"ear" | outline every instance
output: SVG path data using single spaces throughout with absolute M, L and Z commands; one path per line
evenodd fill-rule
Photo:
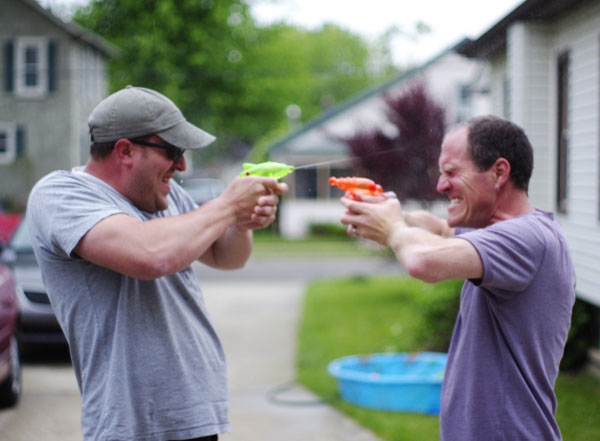
M 125 138 L 121 138 L 115 142 L 114 152 L 120 162 L 124 164 L 130 164 L 133 156 L 134 150 L 133 143 Z
M 501 157 L 497 159 L 493 166 L 493 170 L 496 181 L 496 188 L 502 187 L 505 183 L 509 181 L 511 168 L 510 163 L 506 159 Z

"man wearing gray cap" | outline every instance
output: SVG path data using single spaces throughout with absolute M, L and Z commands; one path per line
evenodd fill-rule
M 233 269 L 242 267 L 250 256 L 252 245 L 252 230 L 265 227 L 274 221 L 279 196 L 288 188 L 271 178 L 257 177 L 236 178 L 220 196 L 198 207 L 173 179 L 175 172 L 186 170 L 184 150 L 206 147 L 214 137 L 188 122 L 171 100 L 152 90 L 128 86 L 101 101 L 88 119 L 92 141 L 88 165 L 69 171 L 55 171 L 40 180 L 32 191 L 28 202 L 27 219 L 34 247 L 53 308 L 69 343 L 73 365 L 82 397 L 82 428 L 85 440 L 133 440 L 156 441 L 195 439 L 216 440 L 219 433 L 229 431 L 225 358 L 222 347 L 206 311 L 201 291 L 191 265 L 195 260 L 216 268 Z

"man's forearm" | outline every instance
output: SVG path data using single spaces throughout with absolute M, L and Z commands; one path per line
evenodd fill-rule
M 448 226 L 446 220 L 441 219 L 426 211 L 416 211 L 412 212 L 404 213 L 404 220 L 408 226 L 421 228 L 434 234 L 444 237 L 450 237 L 454 235 L 454 230 Z
M 434 283 L 445 280 L 479 278 L 482 274 L 483 270 L 480 257 L 471 243 L 460 238 L 446 237 L 431 232 L 419 227 L 407 226 L 403 221 L 395 224 L 388 240 L 388 245 L 394 252 L 399 261 L 411 276 L 429 283 Z
M 222 269 L 237 269 L 242 268 L 250 257 L 253 247 L 253 235 L 252 230 L 243 230 L 234 225 L 228 228 L 225 232 L 212 246 L 210 252 L 203 256 L 202 262 L 212 267 Z

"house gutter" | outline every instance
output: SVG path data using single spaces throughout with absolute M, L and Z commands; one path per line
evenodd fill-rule
M 527 0 L 521 4 L 485 32 L 478 38 L 464 44 L 457 48 L 457 52 L 470 58 L 488 58 L 493 54 L 505 48 L 507 39 L 507 30 L 513 23 L 525 21 L 527 22 L 546 21 L 552 20 L 564 13 L 564 11 L 571 9 L 588 0 Z

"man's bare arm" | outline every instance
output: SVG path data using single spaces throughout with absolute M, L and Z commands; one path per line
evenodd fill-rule
M 441 219 L 426 211 L 416 211 L 412 212 L 404 212 L 404 220 L 408 226 L 418 227 L 440 236 L 445 237 L 450 237 L 454 236 L 454 228 L 449 227 L 445 219 Z
M 418 227 L 410 227 L 405 224 L 399 223 L 394 225 L 387 244 L 394 252 L 398 259 L 411 276 L 429 283 L 434 283 L 445 280 L 482 278 L 483 269 L 480 257 L 473 245 L 466 240 L 452 237 L 443 237 Z
M 214 266 L 226 268 L 238 267 L 246 261 L 251 251 L 251 233 L 247 231 L 248 227 L 257 227 L 264 219 L 257 218 L 255 211 L 260 197 L 276 198 L 270 194 L 280 190 L 275 180 L 266 178 L 253 178 L 253 182 L 235 181 L 224 194 L 193 211 L 182 215 L 155 219 L 143 222 L 124 214 L 113 215 L 99 222 L 83 237 L 75 248 L 75 252 L 84 259 L 96 264 L 135 278 L 149 280 L 182 270 L 198 259 L 204 258 Z M 211 259 L 214 255 L 213 246 L 231 228 L 237 228 L 236 224 L 241 227 L 240 234 L 230 238 L 225 242 L 231 247 L 217 252 L 232 254 L 232 258 Z M 265 185 L 274 187 L 267 191 Z
M 352 226 L 350 230 L 355 234 L 388 246 L 393 250 L 399 261 L 407 270 L 411 276 L 430 283 L 434 283 L 443 280 L 477 278 L 482 276 L 482 266 L 480 258 L 476 250 L 468 241 L 453 237 L 453 231 L 445 221 L 425 212 L 404 213 L 400 203 L 396 199 L 357 201 L 347 198 L 342 198 L 342 204 L 349 210 L 342 216 L 341 223 Z

